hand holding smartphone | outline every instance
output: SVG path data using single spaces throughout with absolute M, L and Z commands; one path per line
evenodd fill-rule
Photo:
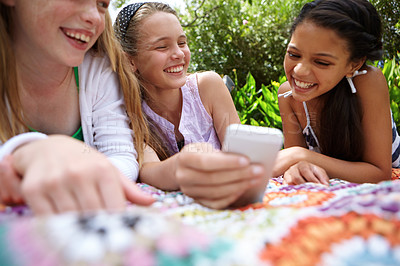
M 260 163 L 265 167 L 266 173 L 265 180 L 261 184 L 251 188 L 242 194 L 240 198 L 229 207 L 240 207 L 257 202 L 261 202 L 267 185 L 271 176 L 273 168 L 278 151 L 282 148 L 283 142 L 283 135 L 280 129 L 237 124 L 232 124 L 227 127 L 225 138 L 222 148 L 222 151 L 226 152 L 242 154 L 248 157 L 252 163 Z

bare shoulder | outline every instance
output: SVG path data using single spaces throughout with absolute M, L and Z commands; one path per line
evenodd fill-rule
M 212 99 L 221 96 L 229 94 L 229 91 L 226 86 L 219 74 L 215 72 L 211 71 L 207 71 L 205 72 L 201 72 L 197 73 L 197 77 L 198 83 L 199 93 L 203 101 L 203 103 L 208 102 L 209 99 Z
M 288 81 L 287 81 L 283 83 L 282 83 L 278 89 L 278 94 L 281 94 L 291 90 L 291 89 L 290 85 Z
M 367 66 L 366 68 L 367 72 L 366 74 L 358 76 L 353 79 L 356 89 L 357 87 L 357 92 L 361 95 L 369 94 L 372 92 L 376 93 L 383 92 L 387 92 L 388 90 L 387 82 L 382 72 L 379 68 L 372 66 Z
M 385 108 L 390 105 L 388 85 L 385 77 L 380 69 L 375 67 L 368 66 L 366 74 L 355 77 L 353 81 L 357 91 L 357 94 L 359 98 L 364 111 L 365 115 L 372 113 L 373 117 L 374 116 L 382 111 L 380 110 L 387 110 L 390 108 Z
M 287 80 L 286 82 L 282 83 L 278 89 L 278 95 L 283 94 L 291 90 L 290 84 Z M 292 97 L 286 97 L 280 96 L 282 97 L 278 97 L 278 102 L 280 105 L 285 104 L 289 104 L 291 101 Z
M 201 72 L 197 73 L 198 85 L 200 90 L 208 89 L 212 89 L 213 87 L 218 86 L 224 83 L 220 75 L 213 71 L 204 71 L 206 72 Z
M 226 110 L 231 110 L 231 113 L 236 113 L 233 102 L 232 98 L 228 89 L 219 74 L 210 70 L 205 72 L 201 72 L 197 74 L 199 93 L 201 99 L 204 106 L 209 114 L 213 117 L 218 113 L 225 114 L 229 111 Z

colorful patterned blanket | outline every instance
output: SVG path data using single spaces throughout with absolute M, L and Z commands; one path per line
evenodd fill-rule
M 331 181 L 329 186 L 308 183 L 295 186 L 283 185 L 281 178 L 275 178 L 270 181 L 262 203 L 257 203 L 240 209 L 216 210 L 203 207 L 179 192 L 165 192 L 144 184 L 139 184 L 141 188 L 154 196 L 158 200 L 151 207 L 145 208 L 132 205 L 123 213 L 110 213 L 102 212 L 80 215 L 72 213 L 48 217 L 33 217 L 27 207 L 14 207 L 0 206 L 0 265 L 186 265 L 366 265 L 400 265 L 400 179 L 376 184 L 355 184 L 335 179 Z M 394 172 L 394 176 L 399 174 L 398 170 Z

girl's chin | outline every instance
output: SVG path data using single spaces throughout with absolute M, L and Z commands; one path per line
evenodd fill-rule
M 186 76 L 183 75 L 181 76 L 175 80 L 176 84 L 180 87 L 184 85 L 186 82 Z
M 179 83 L 179 84 L 176 86 L 180 88 L 186 84 L 186 80 L 184 81 Z
M 311 94 L 311 90 L 302 90 L 292 89 L 292 96 L 295 100 L 300 101 L 307 101 L 313 98 L 313 96 Z

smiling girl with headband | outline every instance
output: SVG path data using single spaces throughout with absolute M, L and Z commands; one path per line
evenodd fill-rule
M 146 151 L 144 163 L 140 171 L 140 180 L 165 190 L 180 190 L 204 205 L 215 208 L 223 208 L 233 202 L 248 188 L 262 181 L 264 170 L 262 166 L 250 164 L 247 158 L 240 156 L 219 152 L 226 128 L 230 124 L 240 122 L 229 92 L 219 75 L 211 71 L 187 75 L 190 58 L 190 52 L 185 34 L 174 10 L 166 4 L 149 2 L 132 4 L 124 8 L 119 14 L 114 25 L 115 31 L 125 51 L 131 59 L 132 68 L 141 83 L 143 100 L 142 105 L 147 118 L 155 134 Z
M 139 168 L 126 109 L 135 120 L 133 126 L 139 156 L 147 127 L 141 115 L 139 90 L 136 78 L 130 73 L 129 62 L 114 37 L 108 10 L 109 1 L 89 0 L 82 1 L 68 0 L 58 1 L 36 0 L 0 0 L 0 43 L 1 64 L 0 89 L 0 160 L 2 165 L 0 170 L 0 202 L 8 204 L 26 202 L 36 214 L 46 214 L 77 210 L 114 209 L 124 209 L 127 199 L 143 204 L 150 204 L 153 200 L 139 191 L 128 179 L 136 180 Z M 121 86 L 127 101 L 125 106 Z
M 387 83 L 380 69 L 366 64 L 367 60 L 379 60 L 382 54 L 381 31 L 381 24 L 379 16 L 373 5 L 366 0 L 317 0 L 305 5 L 291 28 L 291 36 L 284 62 L 285 71 L 288 80 L 279 89 L 279 105 L 283 123 L 285 149 L 280 152 L 274 175 L 283 175 L 286 182 L 290 184 L 297 184 L 310 181 L 326 184 L 329 178 L 339 178 L 358 183 L 369 182 L 374 183 L 391 178 L 391 167 L 399 167 L 400 143 L 396 128 L 391 116 Z

